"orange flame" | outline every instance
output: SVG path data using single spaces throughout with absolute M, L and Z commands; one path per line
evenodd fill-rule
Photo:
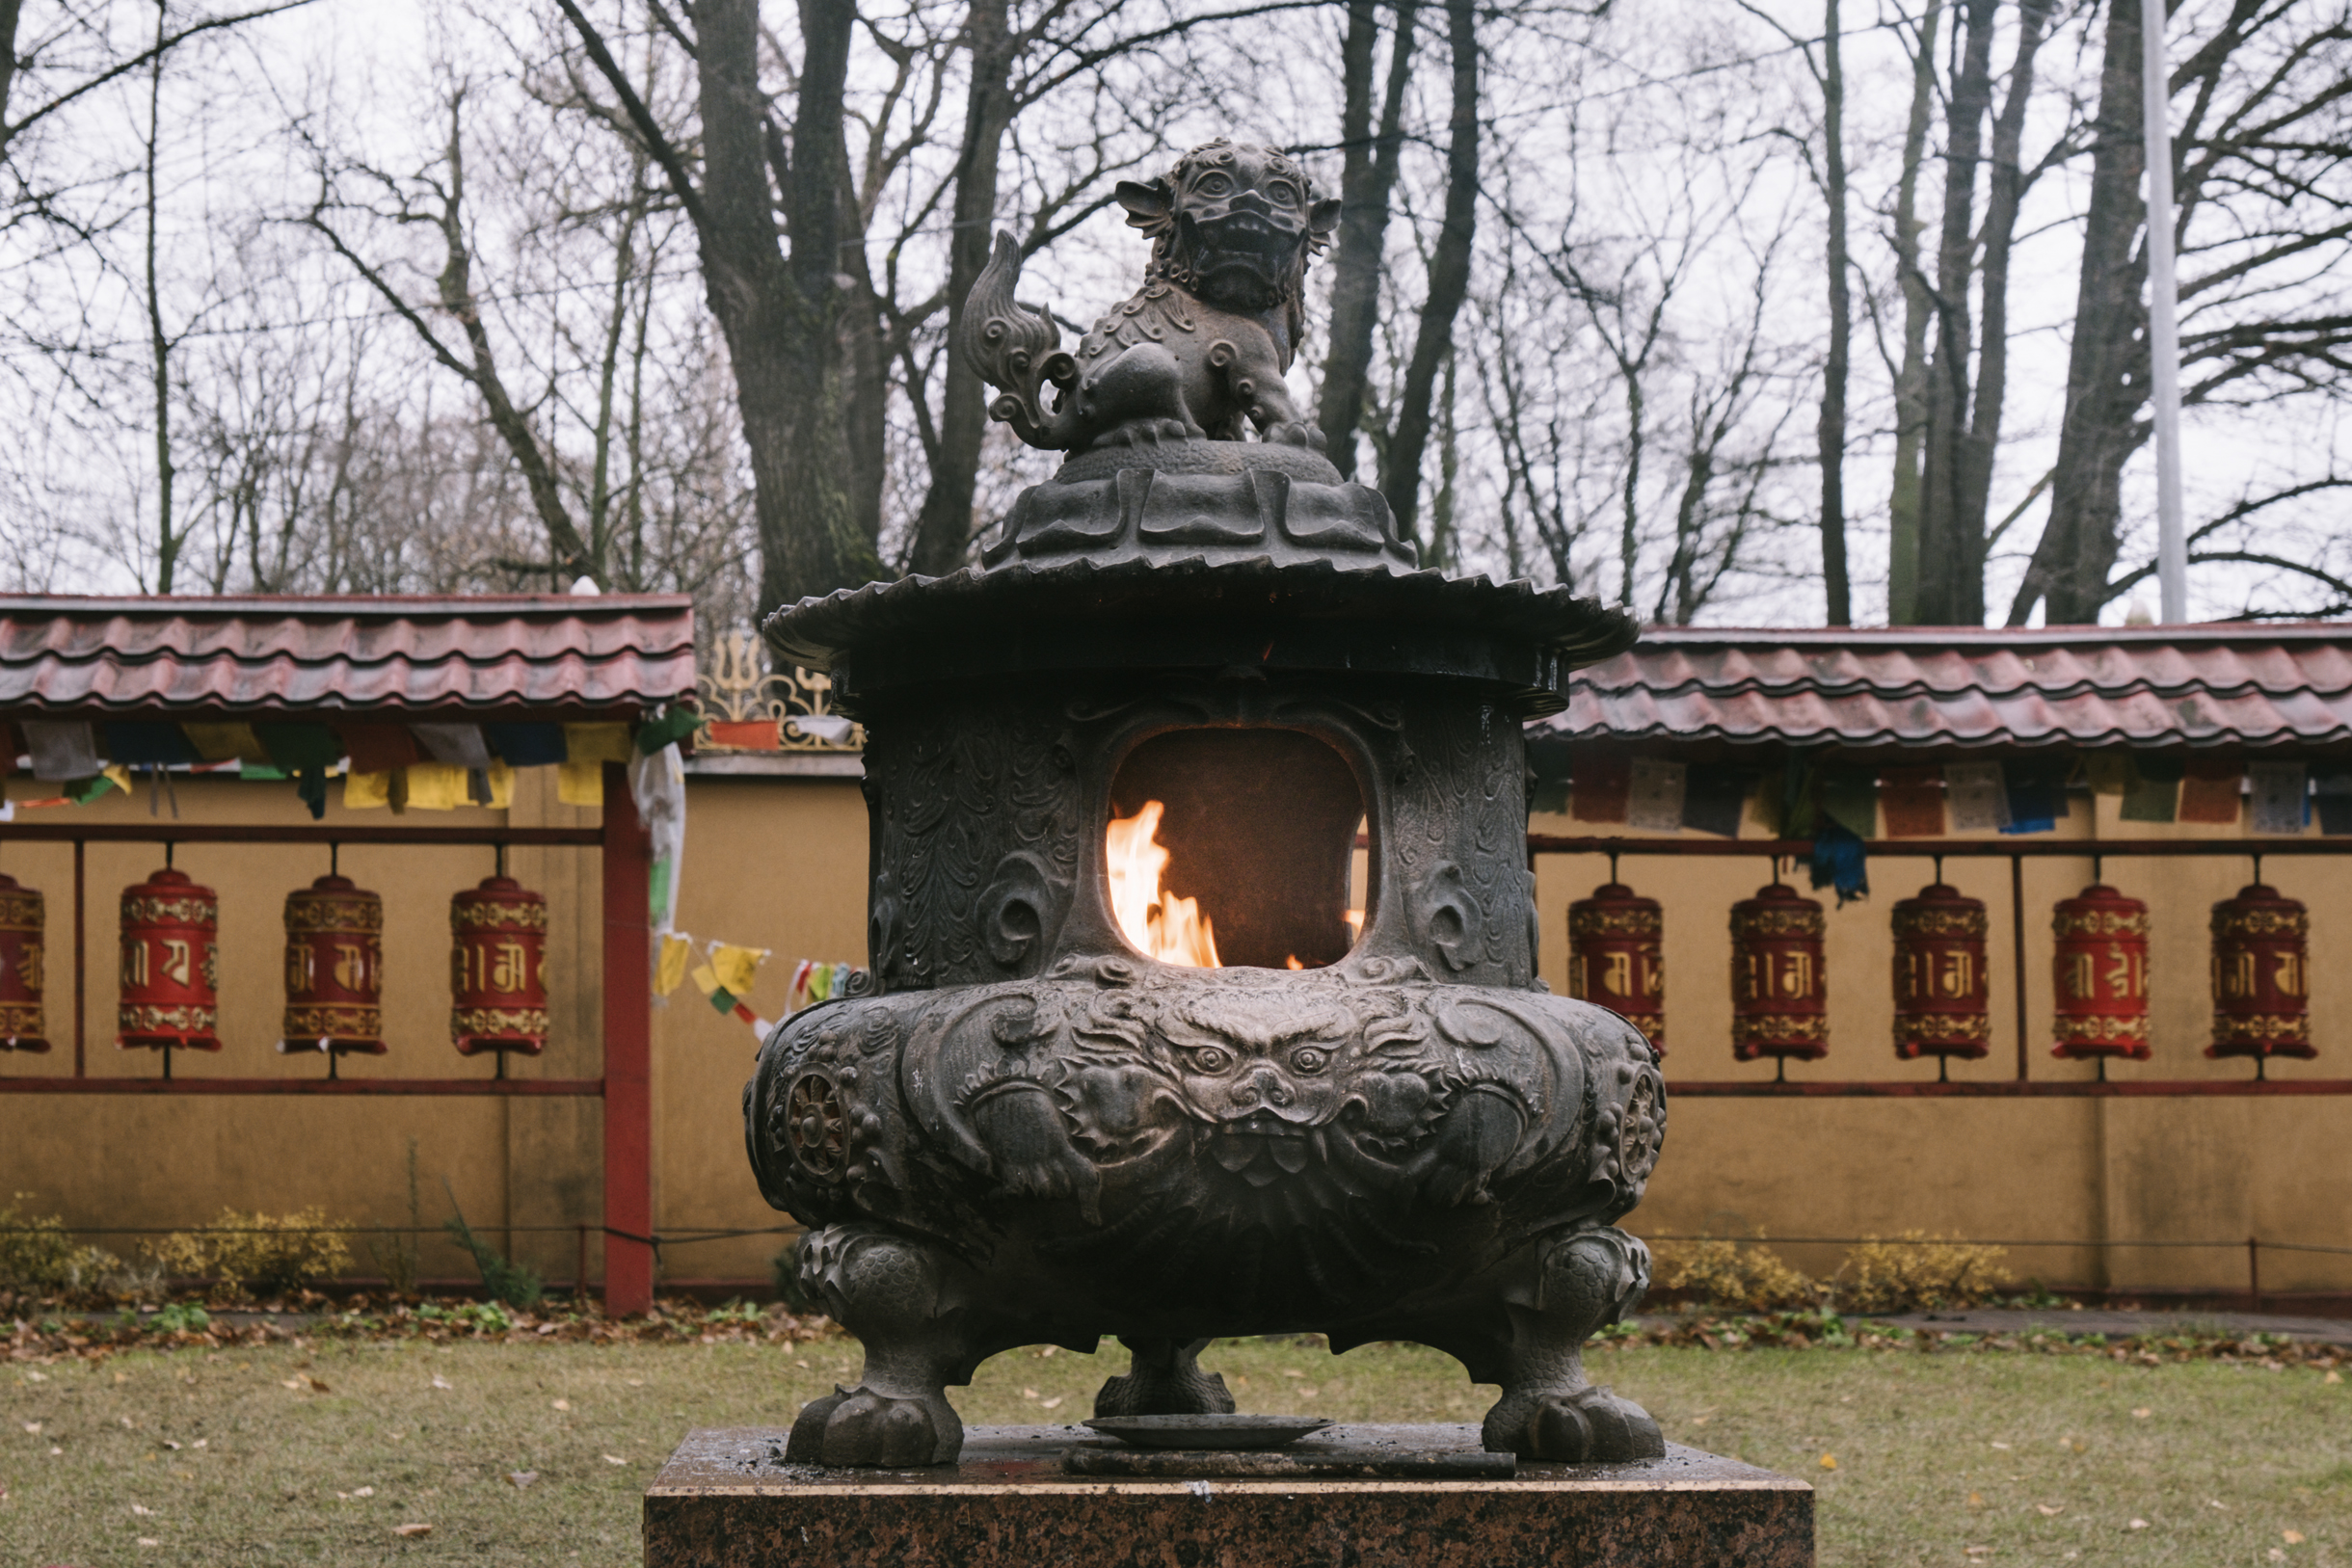
M 1197 900 L 1165 894 L 1161 883 L 1171 853 L 1155 837 L 1165 808 L 1163 801 L 1147 801 L 1134 817 L 1112 819 L 1108 828 L 1107 856 L 1113 913 L 1124 935 L 1139 951 L 1159 961 L 1182 967 L 1219 967 L 1211 920 L 1199 913 Z

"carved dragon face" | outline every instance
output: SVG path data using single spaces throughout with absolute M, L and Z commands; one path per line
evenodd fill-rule
M 1163 1015 L 1160 1024 L 1186 1104 L 1195 1116 L 1216 1123 L 1250 1122 L 1272 1131 L 1320 1126 L 1331 1121 L 1344 1100 L 1339 1052 L 1354 1023 L 1343 1008 L 1302 999 L 1276 1000 L 1272 993 L 1255 992 L 1238 997 L 1193 997 Z
M 1174 281 L 1208 302 L 1235 310 L 1255 311 L 1285 306 L 1298 311 L 1308 258 L 1326 247 L 1340 213 L 1337 199 L 1319 199 L 1311 179 L 1300 166 L 1277 150 L 1220 139 L 1187 152 L 1165 175 L 1150 183 L 1121 182 L 1115 191 L 1131 225 L 1154 237 L 1150 276 Z

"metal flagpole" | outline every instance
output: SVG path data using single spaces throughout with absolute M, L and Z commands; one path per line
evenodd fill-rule
M 2178 301 L 2174 243 L 2173 164 L 2169 129 L 2169 74 L 2165 40 L 2166 0 L 2142 0 L 2143 89 L 2147 173 L 2148 246 L 2150 295 L 2149 340 L 2158 490 L 2160 619 L 2168 625 L 2186 622 L 2186 558 L 2179 439 L 2179 352 L 2177 317 Z

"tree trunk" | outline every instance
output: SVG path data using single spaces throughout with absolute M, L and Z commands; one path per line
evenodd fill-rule
M 1420 492 L 1420 468 L 1431 427 L 1431 404 L 1440 366 L 1451 347 L 1453 324 L 1467 291 L 1474 240 L 1479 170 L 1479 65 L 1476 0 L 1448 0 L 1449 40 L 1453 67 L 1444 218 L 1429 268 L 1428 293 L 1419 322 L 1395 430 L 1384 465 L 1383 488 L 1403 538 L 1415 538 Z
M 2036 59 L 2053 0 L 2020 0 L 2018 40 L 2006 97 L 1994 125 L 1987 212 L 1980 243 L 1983 330 L 1972 415 L 1957 448 L 1956 478 L 1961 527 L 1974 545 L 1980 585 L 1983 570 L 1991 479 L 2005 400 L 2006 379 L 2007 295 L 2012 249 L 2024 183 L 2020 159 L 2024 120 L 2034 81 Z M 1982 622 L 1982 594 L 1980 586 L 1978 623 Z
M 755 514 L 762 550 L 760 613 L 880 576 L 879 555 L 859 529 L 849 484 L 842 358 L 836 324 L 842 226 L 838 173 L 843 154 L 843 89 L 855 13 L 850 0 L 801 0 L 803 44 L 793 136 L 782 200 L 790 244 L 788 260 L 778 247 L 766 144 L 767 111 L 758 84 L 758 0 L 701 0 L 697 58 L 706 170 L 699 230 L 708 295 L 728 344 L 755 483 Z
M 1015 46 L 1008 28 L 1007 0 L 972 0 L 966 23 L 971 70 L 964 133 L 956 170 L 948 293 L 949 341 L 954 340 L 962 320 L 966 297 L 988 259 L 998 189 L 1002 144 L 1014 111 L 1009 80 Z M 986 430 L 987 387 L 960 354 L 948 355 L 938 442 L 931 482 L 916 525 L 909 568 L 918 574 L 944 575 L 963 566 L 971 538 L 977 469 Z
M 1935 51 L 1942 0 L 1930 0 L 1920 23 L 1913 70 L 1913 92 L 1896 197 L 1892 238 L 1904 308 L 1903 358 L 1895 378 L 1896 441 L 1890 500 L 1889 625 L 1916 624 L 1919 574 L 1920 451 L 1926 424 L 1927 332 L 1933 301 L 1920 265 L 1917 190 L 1936 89 Z
M 2110 0 L 2090 194 L 2064 412 L 2048 520 L 2007 620 L 2012 626 L 2025 624 L 2038 600 L 2046 599 L 2046 624 L 2094 623 L 2108 598 L 2107 580 L 2119 550 L 2120 485 L 2123 466 L 2147 437 L 2135 418 L 2146 395 L 2145 251 L 2134 244 L 2147 215 L 2140 185 L 2145 169 L 2140 9 L 2132 0 Z
M 157 4 L 157 46 L 150 69 L 149 114 L 145 144 L 145 299 L 150 340 L 158 521 L 155 593 L 172 594 L 181 540 L 174 530 L 174 470 L 171 426 L 170 341 L 163 326 L 158 272 L 158 149 L 160 138 L 160 91 L 164 67 L 162 46 L 168 16 L 165 4 Z
M 1357 433 L 1364 416 L 1389 208 L 1402 156 L 1401 120 L 1416 39 L 1417 5 L 1410 0 L 1397 6 L 1376 140 L 1373 130 L 1371 92 L 1378 10 L 1376 0 L 1352 0 L 1343 54 L 1344 78 L 1342 211 L 1332 264 L 1330 338 L 1317 413 L 1329 457 L 1344 478 L 1353 479 L 1357 461 Z
M 1818 436 L 1821 471 L 1821 530 L 1828 625 L 1852 625 L 1842 475 L 1843 450 L 1846 440 L 1851 319 L 1847 219 L 1847 177 L 1842 130 L 1844 90 L 1838 0 L 1825 0 L 1824 104 L 1825 118 L 1825 181 L 1828 210 L 1829 337 Z
M 1974 268 L 1974 182 L 1981 156 L 1983 124 L 1991 104 L 1991 50 L 1998 0 L 1964 0 L 1963 60 L 1952 87 L 1947 117 L 1943 216 L 1935 290 L 1936 345 L 1927 384 L 1927 421 L 1920 525 L 1918 614 L 1928 624 L 1981 625 L 1984 618 L 1981 527 L 1971 539 L 1961 499 L 1959 448 L 1969 403 L 1973 325 L 1969 298 Z

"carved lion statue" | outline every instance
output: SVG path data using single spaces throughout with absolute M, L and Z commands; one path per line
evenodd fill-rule
M 1050 314 L 1015 303 L 1022 254 L 1011 235 L 999 231 L 990 262 L 969 296 L 955 345 L 968 365 L 1002 393 L 990 410 L 1033 447 L 1079 452 L 1102 446 L 1183 439 L 1245 440 L 1252 426 L 1263 440 L 1320 448 L 1323 439 L 1304 419 L 1283 380 L 1304 332 L 1303 285 L 1308 260 L 1328 246 L 1340 202 L 1320 197 L 1305 170 L 1278 150 L 1218 139 L 1186 152 L 1163 177 L 1147 183 L 1121 181 L 1115 193 L 1130 225 L 1151 236 L 1154 246 L 1141 289 L 1094 324 L 1073 355 L 1058 351 L 1059 334 Z

